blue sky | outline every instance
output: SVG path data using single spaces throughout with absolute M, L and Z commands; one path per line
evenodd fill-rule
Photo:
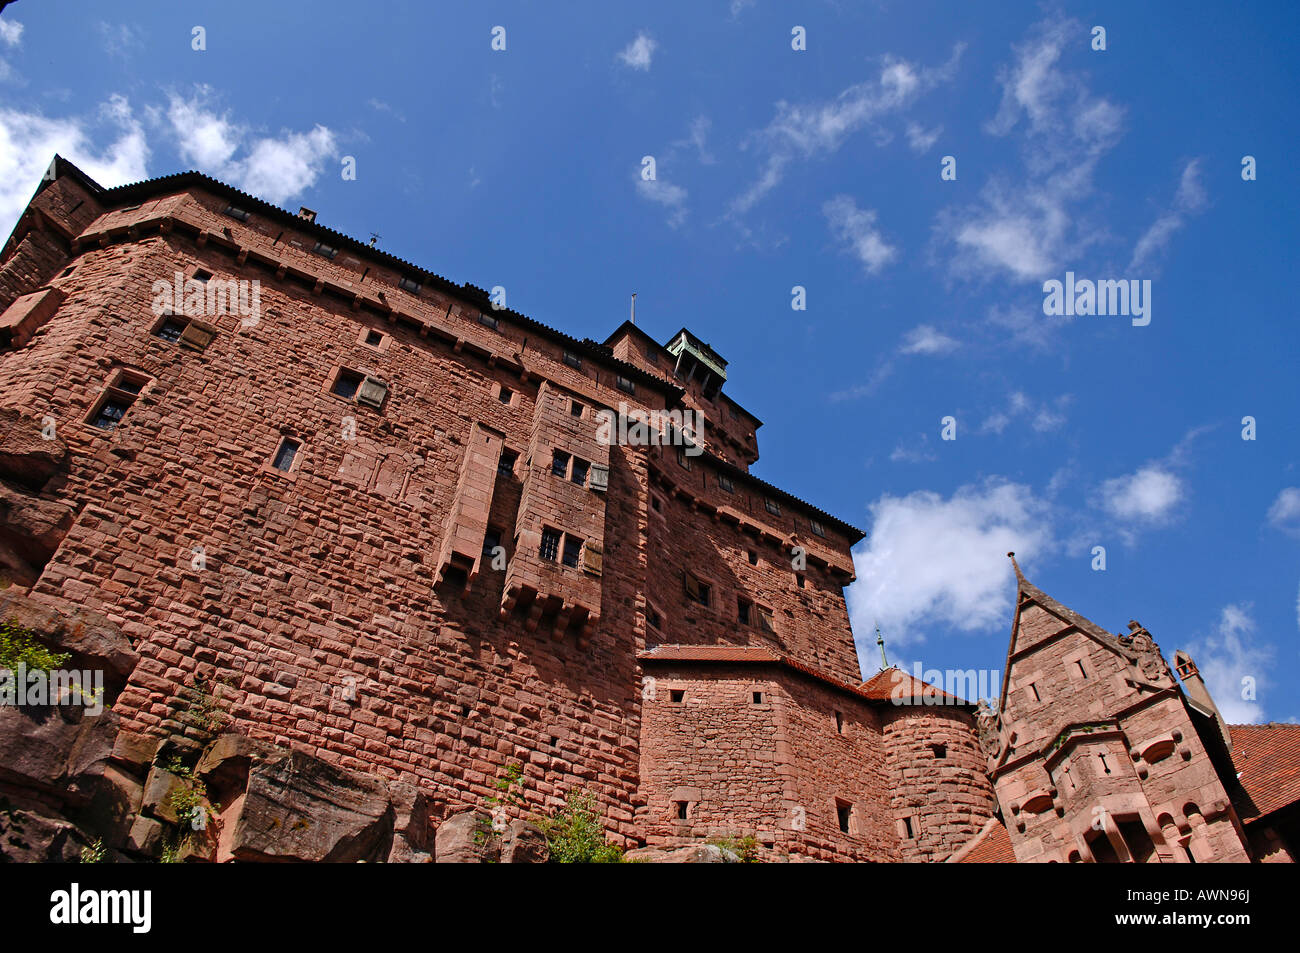
M 575 334 L 602 339 L 627 316 L 629 294 L 638 293 L 638 323 L 662 340 L 685 324 L 730 360 L 728 392 L 765 421 L 756 473 L 866 529 L 850 603 L 867 676 L 877 669 L 873 622 L 884 628 L 893 661 L 938 669 L 1002 667 L 1014 588 L 1005 551 L 1015 549 L 1032 581 L 1113 632 L 1138 618 L 1167 652 L 1189 647 L 1230 720 L 1293 720 L 1300 716 L 1300 680 L 1294 676 L 1300 620 L 1300 472 L 1294 300 L 1297 194 L 1287 146 L 1297 126 L 1294 4 L 1004 4 L 735 2 L 638 5 L 511 3 L 114 3 L 18 2 L 0 13 L 0 230 L 8 231 L 56 149 L 108 185 L 195 167 L 290 208 L 315 207 L 320 220 L 455 280 L 506 288 L 509 306 Z M 1138 328 L 1125 316 L 1044 316 L 1043 281 L 1079 278 L 1151 280 L 1151 324 Z M 1257 440 L 1241 439 L 1245 415 L 1257 419 Z M 807 310 L 791 309 L 793 287 L 806 288 Z M 956 159 L 956 179 L 940 179 L 943 156 Z M 793 27 L 806 29 L 806 50 L 792 50 Z M 956 419 L 956 440 L 940 438 L 945 416 Z M 1094 571 L 1093 547 L 1106 547 L 1106 570 Z M 505 27 L 505 50 L 491 49 L 493 27 Z M 1106 50 L 1091 49 L 1096 25 L 1106 28 Z M 1241 178 L 1246 155 L 1258 163 L 1254 182 Z M 643 156 L 655 157 L 655 180 L 642 179 Z M 356 159 L 356 180 L 342 178 L 344 156 Z M 193 50 L 193 27 L 203 26 L 206 50 Z

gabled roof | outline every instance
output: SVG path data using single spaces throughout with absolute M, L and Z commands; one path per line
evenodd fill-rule
M 1017 652 L 1017 640 L 1022 609 L 1027 601 L 1034 603 L 1059 618 L 1106 649 L 1119 655 L 1131 664 L 1138 664 L 1138 653 L 1122 644 L 1117 636 L 1054 599 L 1028 581 L 1016 561 L 1014 551 L 1006 554 L 1011 560 L 1017 582 L 1016 602 L 1006 658 L 1004 663 L 1002 684 L 998 702 L 998 711 L 1005 711 L 1007 692 L 1012 664 L 1012 658 Z
M 888 701 L 895 699 L 921 700 L 930 699 L 932 704 L 939 703 L 947 705 L 970 706 L 972 703 L 918 679 L 894 666 L 880 671 L 861 686 L 863 692 L 875 700 Z
M 1243 822 L 1254 820 L 1300 802 L 1300 724 L 1229 725 L 1233 745 L 1232 760 L 1237 771 L 1240 790 L 1234 792 L 1234 803 Z

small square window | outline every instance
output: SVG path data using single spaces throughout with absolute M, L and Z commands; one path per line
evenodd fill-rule
M 616 379 L 616 386 L 619 390 L 634 396 L 636 391 L 634 382 L 627 378 L 617 374 Z
M 929 744 L 929 746 L 935 759 L 946 759 L 947 755 L 947 748 L 945 744 Z
M 815 519 L 809 519 L 809 527 L 812 533 L 823 538 L 826 536 L 825 528 L 821 522 Z
M 498 393 L 498 400 L 504 404 L 509 404 L 513 397 L 513 391 L 503 386 Z
M 569 453 L 558 450 L 554 450 L 551 470 L 553 475 L 561 477 L 566 477 L 568 472 L 568 466 L 571 458 Z
M 780 505 L 774 500 L 766 497 L 764 501 L 766 510 L 769 514 L 776 515 L 781 515 L 781 510 Z
M 115 430 L 133 401 L 123 398 L 109 396 L 102 401 L 91 421 L 91 425 L 97 428 L 105 430 Z
M 567 349 L 563 351 L 563 363 L 573 368 L 578 369 L 582 369 L 582 360 L 580 356 L 574 352 Z
M 688 572 L 684 572 L 684 584 L 687 597 L 692 601 L 704 606 L 709 606 L 711 598 L 711 586 Z
M 721 489 L 728 493 L 734 493 L 735 490 L 734 483 L 731 477 L 723 474 L 718 474 L 718 484 Z
M 685 801 L 674 801 L 676 816 L 678 820 L 687 820 L 689 815 L 689 802 Z
M 478 319 L 479 323 L 485 326 L 495 330 L 499 329 L 499 324 L 498 320 L 495 316 L 483 313 L 480 312 Z
M 551 561 L 555 561 L 559 548 L 561 537 L 559 531 L 547 527 L 543 529 L 539 554 L 541 559 Z
M 674 704 L 681 704 L 684 700 L 684 690 L 670 690 L 670 701 Z
M 756 551 L 748 551 L 748 562 L 752 565 L 758 565 L 758 557 Z
M 421 283 L 404 276 L 399 279 L 399 287 L 408 292 L 414 294 L 419 294 L 421 290 Z
M 333 247 L 327 244 L 318 241 L 313 248 L 314 253 L 331 260 L 336 256 L 337 250 Z
M 166 317 L 153 333 L 167 342 L 175 343 L 179 340 L 189 322 L 173 317 Z
M 572 417 L 580 417 L 583 415 L 584 405 L 576 400 L 571 400 L 570 413 Z
M 301 445 L 299 441 L 288 438 L 284 438 L 281 442 L 273 459 L 272 467 L 285 473 L 291 470 L 298 451 Z
M 333 394 L 351 400 L 355 397 L 361 384 L 365 377 L 359 373 L 342 368 L 337 375 L 331 389 Z
M 588 462 L 574 456 L 570 481 L 580 486 L 585 485 L 589 470 L 589 466 Z
M 499 475 L 508 476 L 513 476 L 514 472 L 514 468 L 518 458 L 518 454 L 508 449 L 503 449 L 500 457 L 498 463 L 497 471 Z
M 754 691 L 752 694 L 752 704 L 759 705 L 763 704 L 763 693 L 760 691 Z
M 581 539 L 571 534 L 565 534 L 562 561 L 563 565 L 570 567 L 577 567 L 581 553 L 582 543 Z
M 242 222 L 247 222 L 249 218 L 249 213 L 243 209 L 233 205 L 228 205 L 224 211 L 225 216 L 233 218 Z
M 204 269 L 196 269 L 191 279 L 204 285 L 213 277 L 212 273 Z
M 377 347 L 382 343 L 384 336 L 382 332 L 372 329 L 366 333 L 365 342 L 368 346 Z

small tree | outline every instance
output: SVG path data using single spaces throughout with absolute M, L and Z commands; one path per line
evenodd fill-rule
M 586 789 L 571 791 L 566 800 L 566 806 L 550 817 L 539 819 L 537 823 L 547 838 L 551 862 L 564 863 L 619 863 L 622 859 L 623 849 L 606 842 L 604 829 L 596 809 L 596 799 L 594 793 Z

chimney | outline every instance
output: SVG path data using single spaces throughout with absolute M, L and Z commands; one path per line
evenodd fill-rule
M 1177 673 L 1183 683 L 1186 696 L 1199 708 L 1209 713 L 1217 723 L 1229 753 L 1233 750 L 1229 729 L 1225 721 L 1214 702 L 1193 660 L 1189 654 L 1180 649 L 1175 652 L 1174 660 Z
M 298 216 L 309 222 L 315 223 L 317 212 L 304 206 L 299 208 Z

